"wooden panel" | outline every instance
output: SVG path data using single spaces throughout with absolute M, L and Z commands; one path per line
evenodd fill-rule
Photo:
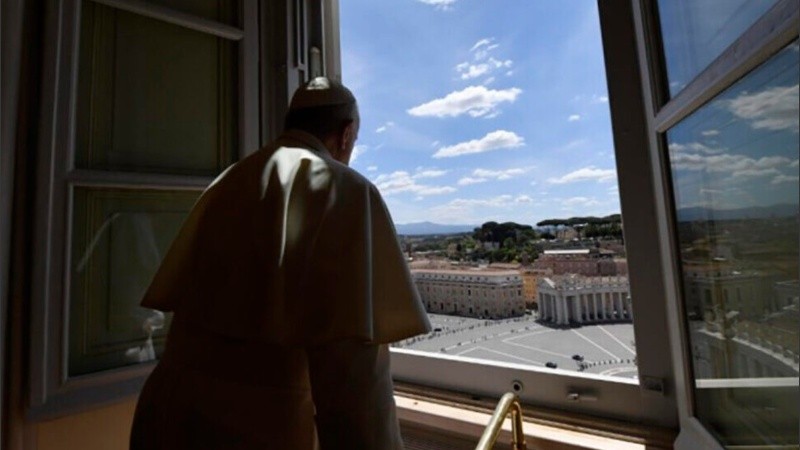
M 219 22 L 230 25 L 238 25 L 237 13 L 239 1 L 231 0 L 147 0 L 147 2 L 197 16 L 202 18 Z
M 81 37 L 76 144 L 76 166 L 80 168 L 202 175 L 212 175 L 218 173 L 231 162 L 237 140 L 236 107 L 236 44 L 227 40 L 109 7 L 86 2 L 81 22 Z
M 168 191 L 107 190 L 76 188 L 74 193 L 69 338 L 69 376 L 86 374 L 140 362 L 147 351 L 145 324 L 146 320 L 158 320 L 157 312 L 138 306 L 165 253 L 198 195 L 196 192 Z M 169 321 L 167 316 L 165 326 L 153 335 L 156 354 L 160 352 Z

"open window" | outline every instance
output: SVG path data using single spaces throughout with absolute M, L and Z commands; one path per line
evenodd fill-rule
M 35 231 L 33 301 L 31 347 L 30 405 L 34 414 L 52 414 L 85 403 L 87 398 L 110 399 L 136 392 L 159 354 L 170 318 L 137 305 L 170 242 L 202 189 L 229 164 L 258 146 L 257 98 L 257 9 L 254 2 L 182 1 L 177 0 L 129 1 L 70 0 L 50 3 L 48 44 L 42 102 L 47 115 L 41 126 Z
M 646 95 L 645 118 L 649 123 L 654 175 L 661 223 L 660 240 L 673 264 L 665 268 L 678 393 L 681 434 L 676 444 L 678 448 L 755 446 L 769 448 L 798 445 L 798 303 L 800 292 L 798 266 L 798 197 L 800 190 L 798 163 L 798 81 L 800 77 L 799 14 L 796 1 L 743 2 L 642 2 L 637 11 L 637 38 Z
M 460 2 L 412 2 L 391 9 L 365 1 L 341 4 L 343 81 L 356 91 L 363 119 L 358 152 L 353 166 L 375 182 L 384 195 L 396 223 L 429 221 L 462 226 L 461 238 L 400 237 L 434 328 L 433 333 L 401 342 L 393 348 L 393 373 L 399 382 L 495 399 L 513 390 L 529 405 L 667 427 L 676 426 L 674 391 L 669 384 L 673 367 L 663 356 L 668 352 L 667 328 L 660 268 L 653 216 L 645 215 L 652 204 L 650 181 L 629 171 L 644 143 L 617 139 L 619 125 L 635 112 L 614 110 L 623 94 L 612 90 L 621 76 L 603 53 L 629 51 L 628 68 L 635 68 L 635 48 L 617 49 L 609 34 L 620 34 L 598 14 L 619 16 L 618 6 L 545 2 L 498 5 Z M 578 216 L 608 217 L 609 223 L 581 223 L 538 230 L 518 228 L 503 236 L 503 221 L 535 226 L 540 221 Z M 530 304 L 511 304 L 509 300 L 527 295 L 528 276 L 538 291 Z M 433 261 L 425 255 L 438 251 L 446 261 Z M 612 221 L 622 202 L 622 223 Z M 624 245 L 612 235 L 624 229 Z M 544 231 L 556 235 L 557 239 L 542 238 Z M 646 134 L 645 123 L 640 123 L 640 137 Z M 628 13 L 628 30 L 632 32 L 632 16 Z

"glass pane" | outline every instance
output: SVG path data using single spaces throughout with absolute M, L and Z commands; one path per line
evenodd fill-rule
M 95 372 L 154 359 L 161 351 L 169 320 L 158 311 L 141 308 L 139 304 L 165 253 L 200 192 L 168 191 L 104 190 L 75 187 L 73 203 L 71 283 L 69 336 L 69 376 Z
M 798 381 L 800 277 L 798 270 L 800 227 L 798 211 L 799 182 L 798 91 L 800 64 L 797 41 L 666 133 L 675 195 L 684 293 L 694 369 L 697 415 L 725 445 L 798 445 Z
M 670 94 L 674 96 L 718 56 L 761 16 L 775 4 L 778 0 L 659 0 L 658 4 Z
M 597 1 L 580 2 L 512 0 L 505 2 L 454 2 L 447 6 L 398 1 L 390 7 L 371 0 L 341 1 L 343 79 L 358 97 L 361 116 L 359 143 L 351 166 L 371 179 L 381 192 L 393 216 L 415 283 L 434 329 L 430 334 L 396 342 L 395 347 L 471 359 L 478 364 L 489 361 L 524 365 L 528 370 L 566 374 L 570 371 L 605 376 L 608 381 L 638 378 L 632 308 L 639 299 L 630 296 L 616 173 Z M 435 26 L 446 19 L 448 27 Z
M 234 98 L 236 94 L 235 43 L 156 20 L 85 1 L 81 23 L 81 45 L 78 102 L 76 164 L 79 168 L 204 175 L 215 175 L 230 163 L 236 144 L 237 129 Z
M 157 4 L 178 11 L 190 14 L 206 19 L 234 26 L 238 25 L 237 11 L 239 2 L 234 0 L 147 0 L 147 3 Z

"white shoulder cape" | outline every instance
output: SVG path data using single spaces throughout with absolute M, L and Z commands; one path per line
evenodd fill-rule
M 142 306 L 180 314 L 190 322 L 226 336 L 306 346 L 349 337 L 375 343 L 387 343 L 429 331 L 430 326 L 401 251 L 388 210 L 375 187 L 368 180 L 332 158 L 317 139 L 303 132 L 289 131 L 276 142 L 227 169 L 200 197 L 163 261 L 142 302 Z

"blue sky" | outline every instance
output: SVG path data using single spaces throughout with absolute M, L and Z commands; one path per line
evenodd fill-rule
M 497 0 L 344 0 L 340 1 L 343 79 L 359 100 L 362 121 L 355 159 L 350 165 L 377 184 L 397 224 L 427 220 L 449 224 L 478 224 L 491 220 L 533 224 L 548 218 L 619 213 L 619 203 L 599 23 L 595 0 Z

